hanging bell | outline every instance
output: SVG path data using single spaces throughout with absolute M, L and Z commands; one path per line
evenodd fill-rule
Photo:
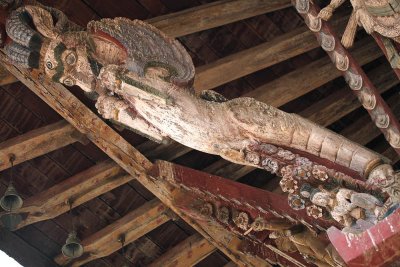
M 22 222 L 22 217 L 20 214 L 16 213 L 8 213 L 6 214 L 5 214 L 0 217 L 0 221 L 1 223 L 7 230 L 12 231 L 16 230 L 18 225 Z
M 62 254 L 67 257 L 73 259 L 71 258 L 76 258 L 80 257 L 83 253 L 84 251 L 83 247 L 80 243 L 80 241 L 78 237 L 77 236 L 76 232 L 71 232 L 68 236 L 66 243 L 62 248 Z
M 3 196 L 0 200 L 0 205 L 5 211 L 12 212 L 16 211 L 21 208 L 23 204 L 23 200 L 22 199 L 19 195 L 12 183 L 10 183 L 6 191 Z

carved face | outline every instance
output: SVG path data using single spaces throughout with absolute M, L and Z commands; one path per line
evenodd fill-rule
M 368 179 L 368 183 L 373 184 L 380 187 L 387 187 L 391 185 L 395 182 L 395 174 L 392 167 L 390 165 L 386 164 L 382 164 L 374 169 L 370 174 Z
M 68 47 L 62 42 L 54 40 L 50 42 L 45 53 L 44 60 L 44 66 L 46 74 L 49 77 L 54 81 L 62 83 L 68 86 L 72 86 L 76 85 L 87 92 L 93 92 L 96 84 L 96 78 L 92 70 L 86 47 L 84 43 L 76 45 L 73 47 Z

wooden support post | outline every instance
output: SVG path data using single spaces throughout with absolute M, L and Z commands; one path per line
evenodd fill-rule
M 90 261 L 107 256 L 122 248 L 121 236 L 124 240 L 122 244 L 126 245 L 136 240 L 142 236 L 158 227 L 166 222 L 170 219 L 166 212 L 168 208 L 158 200 L 154 199 L 146 203 L 139 208 L 129 213 L 115 222 L 81 241 L 84 248 L 84 253 L 80 258 L 70 261 L 64 256 L 60 254 L 55 258 L 55 262 L 60 265 L 80 266 Z
M 45 191 L 26 200 L 24 205 L 19 212 L 23 216 L 23 221 L 16 227 L 18 229 L 37 222 L 54 218 L 66 212 L 70 209 L 69 205 L 67 201 L 71 202 L 73 208 L 78 206 L 92 199 L 113 189 L 134 179 L 133 177 L 127 174 L 116 164 L 111 160 L 96 165 L 67 179 Z M 3 211 L 0 215 L 5 214 Z
M 6 55 L 2 51 L 0 54 L 0 60 L 5 67 L 9 71 L 50 106 L 75 127 L 108 155 L 127 172 L 134 177 L 164 203 L 168 207 L 175 212 L 190 225 L 215 246 L 228 256 L 233 261 L 241 265 L 259 266 L 265 262 L 240 253 L 237 246 L 240 241 L 237 237 L 219 225 L 205 224 L 194 220 L 180 211 L 173 205 L 174 193 L 165 183 L 163 183 L 156 178 L 149 177 L 146 173 L 152 166 L 151 162 L 149 161 L 88 108 L 63 86 L 39 77 L 43 77 L 38 73 L 34 73 L 22 68 L 18 68 L 7 62 Z
M 65 121 L 61 121 L 56 123 L 37 129 L 31 131 L 27 133 L 0 143 L 0 171 L 1 171 L 10 167 L 10 163 L 9 158 L 11 154 L 15 155 L 14 165 L 32 159 L 63 147 L 82 139 L 82 135 L 71 125 Z
M 216 27 L 255 16 L 285 8 L 290 6 L 290 0 L 222 0 L 192 8 L 179 12 L 157 17 L 147 20 L 150 23 L 161 30 L 168 35 L 174 37 L 182 36 Z
M 151 267 L 159 267 L 163 266 L 168 267 L 181 267 L 192 266 L 196 264 L 216 250 L 216 248 L 199 234 L 194 234 L 178 244 L 160 257 L 155 261 L 148 266 Z

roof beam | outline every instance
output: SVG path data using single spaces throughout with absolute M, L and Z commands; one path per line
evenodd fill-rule
M 19 212 L 22 216 L 24 220 L 16 227 L 18 229 L 37 222 L 54 218 L 68 211 L 70 208 L 68 201 L 70 201 L 72 208 L 76 207 L 92 199 L 113 189 L 134 179 L 131 175 L 126 174 L 116 163 L 110 160 L 98 164 L 69 178 L 45 191 L 26 200 L 24 205 Z M 2 211 L 1 215 L 6 213 Z
M 0 143 L 0 171 L 11 167 L 11 164 L 9 160 L 11 154 L 15 155 L 14 165 L 18 164 L 66 146 L 77 141 L 83 141 L 84 139 L 80 133 L 75 128 L 65 121 L 61 121 L 56 123 L 37 129 L 31 131 L 27 133 L 10 139 Z
M 215 246 L 214 246 L 200 235 L 197 233 L 187 238 L 175 246 L 149 265 L 149 267 L 159 267 L 163 266 L 168 267 L 181 267 L 192 266 L 196 264 L 205 258 L 216 250 Z
M 341 76 L 341 72 L 335 68 L 328 56 L 326 56 L 321 59 L 315 61 L 302 68 L 297 69 L 281 77 L 259 87 L 246 94 L 245 96 L 254 98 L 262 102 L 264 102 L 276 107 L 283 105 L 325 84 L 325 83 Z M 363 65 L 369 63 L 383 55 L 382 53 L 377 47 L 376 43 L 371 42 L 367 37 L 356 44 L 357 49 L 353 54 L 360 64 Z
M 175 192 L 164 182 L 154 177 L 149 177 L 146 173 L 148 169 L 152 167 L 151 162 L 147 159 L 80 101 L 70 92 L 60 84 L 56 84 L 47 79 L 38 79 L 39 73 L 14 66 L 7 61 L 5 54 L 1 51 L 0 56 L 0 60 L 5 67 L 31 90 L 88 138 L 101 149 L 126 171 L 140 182 L 144 186 L 163 202 L 167 206 L 176 213 L 203 236 L 235 262 L 244 265 L 252 265 L 256 266 L 264 262 L 240 253 L 237 246 L 240 241 L 238 237 L 217 224 L 205 224 L 199 221 L 195 221 L 186 214 L 181 212 L 178 208 L 174 206 L 174 196 Z
M 208 90 L 258 71 L 309 51 L 320 46 L 314 36 L 306 27 L 301 27 L 290 32 L 283 34 L 272 40 L 259 45 L 225 57 L 208 64 L 196 68 L 196 74 L 194 86 L 196 92 L 200 92 L 204 90 Z M 334 22 L 343 29 L 349 17 L 345 16 Z M 229 75 L 220 75 L 220 73 L 229 73 Z
M 173 37 L 177 37 L 209 29 L 245 19 L 251 17 L 271 12 L 288 7 L 291 5 L 289 0 L 222 0 L 188 9 L 178 12 L 157 17 L 147 20 L 147 22 L 152 24 L 168 35 Z
M 84 253 L 80 258 L 70 261 L 64 255 L 59 255 L 55 258 L 55 262 L 60 265 L 80 266 L 90 261 L 107 256 L 120 249 L 122 245 L 120 238 L 124 237 L 124 245 L 128 244 L 132 242 L 170 220 L 170 218 L 166 213 L 169 209 L 157 199 L 155 199 L 146 203 L 137 209 L 133 210 L 123 217 L 85 239 L 81 243 L 84 248 Z

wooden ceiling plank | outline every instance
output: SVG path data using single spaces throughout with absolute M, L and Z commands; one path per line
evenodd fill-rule
M 24 266 L 44 266 L 48 267 L 57 266 L 54 262 L 39 251 L 30 245 L 25 241 L 19 237 L 15 234 L 4 229 L 5 228 L 0 228 L 0 249 L 13 258 L 18 262 Z
M 272 40 L 251 48 L 242 51 L 220 59 L 214 62 L 196 68 L 196 74 L 194 86 L 196 92 L 200 92 L 204 90 L 208 90 L 245 76 L 260 70 L 271 66 L 307 52 L 320 46 L 315 38 L 313 33 L 306 27 L 302 27 L 282 35 Z M 345 23 L 349 17 L 345 16 L 335 21 L 335 25 L 341 28 L 344 28 Z M 220 73 L 229 73 L 229 75 L 220 75 Z
M 161 256 L 155 261 L 148 265 L 150 267 L 159 267 L 163 266 L 168 267 L 180 267 L 193 266 L 212 253 L 216 250 L 215 246 L 214 246 L 200 235 L 196 233 L 178 244 L 169 250 Z
M 37 129 L 31 131 L 27 133 L 10 139 L 0 143 L 0 171 L 1 171 L 12 166 L 9 160 L 11 154 L 15 155 L 14 165 L 18 164 L 45 154 L 83 139 L 80 133 L 71 125 L 65 121 L 61 121 L 56 123 Z
M 100 163 L 88 169 L 69 178 L 41 193 L 25 200 L 25 205 L 21 208 L 20 213 L 24 219 L 18 226 L 17 229 L 24 227 L 33 223 L 54 218 L 68 211 L 70 207 L 67 201 L 71 201 L 72 208 L 76 207 L 121 185 L 127 183 L 135 178 L 127 174 L 116 164 L 112 160 Z
M 177 37 L 205 30 L 248 18 L 282 9 L 290 6 L 290 1 L 286 0 L 222 0 L 188 9 L 178 12 L 157 17 L 147 20 L 147 21 L 161 30 L 168 35 L 173 37 Z
M 165 204 L 175 212 L 179 212 L 178 208 L 173 205 L 173 191 L 165 184 L 159 183 L 158 179 L 150 177 L 145 172 L 152 167 L 151 162 L 147 159 L 80 101 L 70 92 L 60 84 L 56 84 L 46 79 L 38 79 L 39 73 L 14 66 L 7 61 L 5 54 L 1 51 L 0 56 L 0 60 L 5 67 L 9 71 L 50 106 L 75 127 L 126 171 L 135 178 Z M 206 224 L 199 221 L 194 221 L 186 214 L 180 212 L 179 216 L 216 246 L 219 249 L 234 261 L 242 266 L 248 264 L 256 266 L 265 261 L 258 260 L 239 253 L 237 246 L 240 242 L 239 238 L 218 225 Z M 231 239 L 231 243 L 226 241 Z
M 119 239 L 123 236 L 125 240 L 123 245 L 127 245 L 166 222 L 170 220 L 170 218 L 167 214 L 168 208 L 158 200 L 156 199 L 148 202 L 137 209 L 133 210 L 123 217 L 99 231 L 81 241 L 84 248 L 84 253 L 80 258 L 70 261 L 62 255 L 60 255 L 55 258 L 55 262 L 60 265 L 80 266 L 95 259 L 101 258 L 109 255 L 121 249 L 122 245 Z
M 325 83 L 341 76 L 341 72 L 335 68 L 328 56 L 315 61 L 302 68 L 300 68 L 255 89 L 245 95 L 247 97 L 251 97 L 276 107 L 281 106 L 325 84 Z M 353 55 L 362 66 L 382 56 L 382 52 L 378 48 L 375 42 L 371 42 L 369 38 L 365 38 L 356 44 L 357 49 L 354 51 Z

